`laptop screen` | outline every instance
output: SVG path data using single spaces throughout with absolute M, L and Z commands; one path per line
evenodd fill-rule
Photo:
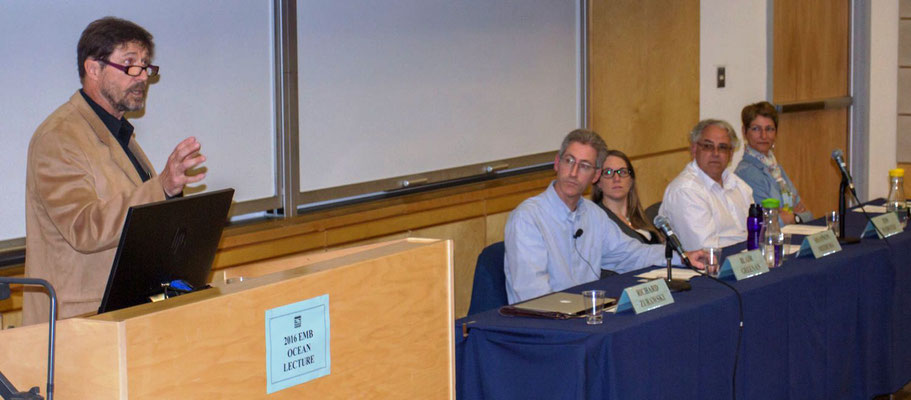
M 99 312 L 102 313 L 149 302 L 149 297 L 163 292 L 162 284 L 176 280 L 183 280 L 195 288 L 205 286 L 207 281 L 222 232 L 225 226 L 234 191 L 232 188 L 132 207 L 128 211 Z

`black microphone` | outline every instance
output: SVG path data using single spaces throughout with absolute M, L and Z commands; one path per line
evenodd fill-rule
M 584 233 L 582 229 L 581 228 L 577 230 L 573 236 L 573 239 L 576 239 L 582 236 L 583 232 Z
M 843 152 L 841 149 L 836 148 L 836 149 L 832 151 L 831 156 L 835 161 L 839 168 L 842 174 L 848 182 L 848 186 L 852 192 L 855 190 L 852 178 L 848 170 L 845 162 Z
M 687 266 L 691 266 L 691 263 L 677 236 L 671 227 L 667 218 L 661 215 L 655 217 L 653 222 L 656 228 L 658 228 L 666 237 L 667 241 L 680 256 L 683 261 Z

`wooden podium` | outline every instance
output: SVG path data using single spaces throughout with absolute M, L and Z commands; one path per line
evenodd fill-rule
M 303 399 L 403 398 L 426 399 L 454 398 L 452 241 L 408 239 L 325 253 L 289 256 L 218 271 L 212 289 L 96 316 L 59 321 L 57 325 L 55 383 L 55 399 Z M 267 395 L 265 311 L 324 295 L 329 295 L 331 373 Z M 20 391 L 37 385 L 45 395 L 46 382 L 47 324 L 43 324 L 0 331 L 0 369 Z

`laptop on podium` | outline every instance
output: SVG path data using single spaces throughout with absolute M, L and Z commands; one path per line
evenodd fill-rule
M 217 191 L 131 207 L 128 211 L 105 291 L 98 312 L 103 313 L 150 302 L 150 297 L 161 294 L 171 282 L 180 281 L 187 283 L 192 289 L 205 288 L 222 232 L 228 221 L 228 214 L 235 189 L 224 189 Z

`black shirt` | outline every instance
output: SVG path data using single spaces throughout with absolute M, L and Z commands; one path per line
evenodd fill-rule
M 95 112 L 115 138 L 137 171 L 143 182 L 150 180 L 150 175 L 143 167 L 129 148 L 129 142 L 133 134 L 134 128 L 123 116 L 119 120 L 110 114 L 94 101 L 80 88 L 80 93 L 86 101 Z
M 604 210 L 607 214 L 617 225 L 624 234 L 645 244 L 661 244 L 660 240 L 654 232 L 651 232 L 651 238 L 647 237 L 629 226 L 617 216 L 608 208 L 601 203 L 597 203 L 598 206 Z
M 656 234 L 652 231 L 651 238 L 647 238 L 641 233 L 630 227 L 617 216 L 608 208 L 599 202 L 600 203 L 595 203 L 606 212 L 609 218 L 613 220 L 623 233 L 645 244 L 661 244 L 660 240 Z M 601 278 L 617 274 L 612 271 L 602 269 Z

